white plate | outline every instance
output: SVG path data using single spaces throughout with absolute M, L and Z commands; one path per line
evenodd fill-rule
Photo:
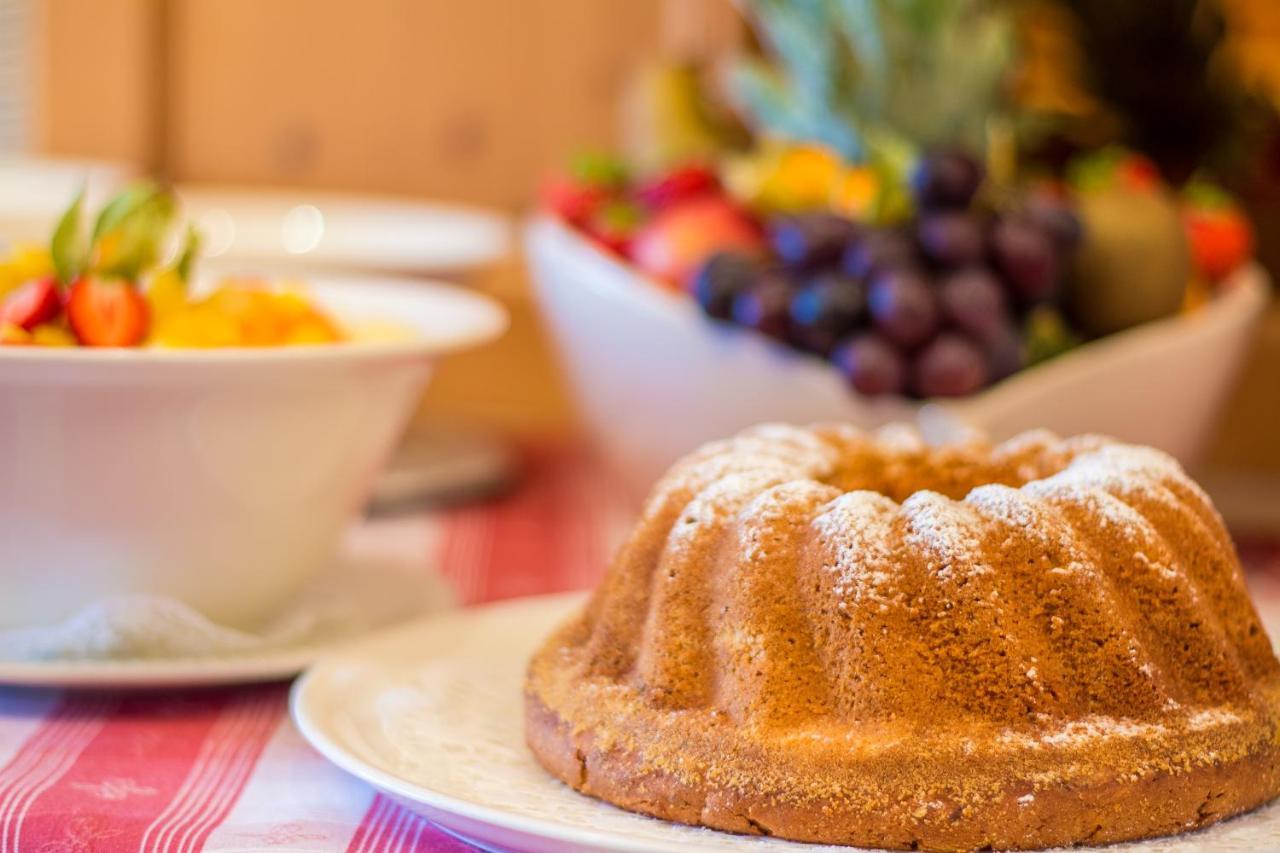
M 540 640 L 583 599 L 578 594 L 535 598 L 448 614 L 377 636 L 315 666 L 294 686 L 292 714 L 303 735 L 330 761 L 434 821 L 441 828 L 481 846 L 530 851 L 599 850 L 684 852 L 691 848 L 730 851 L 846 851 L 850 848 L 823 847 L 688 827 L 632 814 L 578 794 L 541 771 L 523 744 L 521 688 L 526 660 Z M 1280 803 L 1185 838 L 1109 847 L 1116 851 L 1274 850 L 1280 842 Z
M 355 269 L 367 271 L 410 273 L 459 273 L 490 264 L 507 252 L 510 241 L 510 225 L 504 217 L 492 212 L 460 206 L 423 203 L 409 200 L 305 190 L 281 191 L 184 186 L 177 189 L 186 212 L 205 236 L 205 255 L 217 266 L 257 265 Z

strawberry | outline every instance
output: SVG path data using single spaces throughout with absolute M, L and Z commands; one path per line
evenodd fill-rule
M 1162 182 L 1161 174 L 1157 166 L 1149 159 L 1139 154 L 1132 154 L 1116 165 L 1116 177 L 1119 183 L 1126 188 L 1135 191 L 1152 191 L 1158 189 Z
M 654 210 L 659 210 L 700 195 L 716 192 L 720 187 L 719 178 L 715 171 L 703 165 L 691 164 L 674 169 L 640 187 L 636 192 L 637 198 L 648 207 Z
M 1183 216 L 1195 269 L 1206 280 L 1212 282 L 1220 281 L 1246 262 L 1251 257 L 1254 245 L 1253 229 L 1248 219 L 1237 207 L 1221 207 L 1212 209 L 1185 210 Z
M 1182 217 L 1188 240 L 1195 272 L 1204 281 L 1216 284 L 1249 260 L 1254 250 L 1255 236 L 1251 222 L 1232 195 L 1216 183 L 1206 178 L 1197 177 L 1192 179 L 1182 190 Z
M 10 324 L 28 331 L 55 318 L 62 311 L 62 301 L 56 281 L 52 278 L 42 278 L 25 283 L 9 294 L 0 307 L 0 324 Z
M 576 226 L 582 226 L 606 203 L 610 196 L 609 191 L 602 186 L 586 184 L 567 177 L 549 179 L 542 185 L 540 195 L 542 205 L 564 221 Z
M 631 241 L 645 219 L 645 212 L 633 203 L 622 201 L 613 201 L 603 206 L 582 225 L 584 231 L 597 242 L 613 253 L 628 258 Z
M 123 347 L 136 346 L 144 340 L 149 326 L 149 309 L 146 300 L 134 285 L 124 280 L 81 277 L 71 287 L 67 303 L 67 317 L 72 330 L 81 345 L 104 347 Z

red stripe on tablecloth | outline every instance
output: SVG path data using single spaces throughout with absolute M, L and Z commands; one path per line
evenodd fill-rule
M 529 454 L 525 481 L 515 492 L 490 503 L 463 507 L 444 514 L 440 564 L 443 572 L 456 586 L 464 604 L 579 588 L 591 584 L 603 571 L 604 557 L 599 531 L 601 518 L 609 508 L 594 479 L 583 476 L 584 461 L 577 457 L 536 451 Z
M 147 826 L 138 849 L 145 851 L 194 851 L 199 849 L 212 831 L 227 815 L 242 791 L 263 749 L 283 717 L 285 708 L 285 689 L 271 686 L 234 694 L 207 734 L 181 785 L 169 800 L 165 809 Z
M 380 836 L 383 830 L 383 824 L 387 816 L 394 808 L 389 800 L 380 795 L 375 797 L 348 845 L 346 853 L 370 853 L 374 840 Z
M 80 751 L 73 753 L 68 771 L 32 798 L 21 826 L 21 846 L 12 849 L 60 849 L 119 851 L 194 849 L 225 814 L 239 792 L 266 739 L 284 714 L 284 690 L 278 686 L 238 692 L 223 691 L 174 695 L 140 694 L 120 699 L 115 707 L 100 712 L 98 728 Z
M 114 709 L 115 701 L 105 696 L 84 695 L 68 697 L 54 710 L 27 739 L 0 772 L 0 852 L 21 851 L 24 838 L 32 840 L 23 823 L 33 804 L 42 794 L 66 775 L 80 755 L 104 725 L 104 717 Z
M 347 848 L 347 853 L 469 853 L 475 849 L 433 826 L 425 819 L 397 805 L 386 797 L 379 795 L 374 800 Z

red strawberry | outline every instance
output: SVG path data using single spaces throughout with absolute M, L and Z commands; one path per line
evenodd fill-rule
M 11 324 L 30 332 L 38 325 L 51 321 L 59 314 L 62 308 L 62 301 L 56 281 L 50 277 L 27 282 L 9 294 L 0 307 L 0 324 Z
M 1157 166 L 1150 160 L 1142 155 L 1132 154 L 1120 162 L 1116 168 L 1116 178 L 1122 186 L 1135 191 L 1149 191 L 1158 188 L 1162 181 L 1161 175 Z
M 646 217 L 644 211 L 632 203 L 623 201 L 614 201 L 604 205 L 582 225 L 585 232 L 608 250 L 623 257 L 628 257 L 631 241 Z
M 598 185 L 586 184 L 567 177 L 549 179 L 542 186 L 540 194 L 542 205 L 560 218 L 575 226 L 581 226 L 604 205 L 609 196 L 608 190 Z
M 697 196 L 718 191 L 720 186 L 719 178 L 715 171 L 703 165 L 693 164 L 674 169 L 639 188 L 636 194 L 639 200 L 651 209 L 658 210 Z
M 1254 234 L 1249 220 L 1238 208 L 1228 207 L 1184 210 L 1184 219 L 1195 269 L 1206 280 L 1212 282 L 1220 281 L 1246 262 L 1251 257 L 1254 246 Z
M 145 297 L 128 281 L 82 277 L 72 285 L 67 302 L 67 317 L 73 332 L 81 345 L 104 347 L 127 347 L 139 345 L 147 334 L 149 323 L 149 310 Z

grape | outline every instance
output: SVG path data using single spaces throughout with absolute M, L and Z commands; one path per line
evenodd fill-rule
M 943 315 L 951 324 L 983 341 L 991 340 L 999 328 L 1007 324 L 1008 316 L 1004 291 L 999 281 L 988 270 L 978 267 L 971 267 L 948 275 L 941 281 L 938 293 Z
M 761 273 L 756 262 L 748 256 L 732 252 L 716 252 L 696 272 L 691 285 L 693 296 L 708 316 L 724 320 L 730 319 L 734 298 L 753 284 Z
M 923 252 L 931 261 L 946 267 L 961 267 L 978 263 L 982 260 L 985 249 L 983 227 L 978 217 L 971 213 L 961 212 L 947 212 L 923 216 L 917 225 L 917 232 L 919 243 Z
M 1083 224 L 1078 215 L 1068 202 L 1045 193 L 1040 193 L 1029 198 L 1026 211 L 1027 218 L 1049 235 L 1059 252 L 1067 254 L 1078 248 L 1083 238 Z
M 802 215 L 779 220 L 771 225 L 769 234 L 774 253 L 781 263 L 787 267 L 812 269 L 837 262 L 847 246 L 856 235 L 857 226 L 850 220 L 831 213 Z
M 842 258 L 842 267 L 846 274 L 858 279 L 867 279 L 879 271 L 913 264 L 916 259 L 916 248 L 912 240 L 900 231 L 883 229 L 866 233 L 847 247 Z
M 733 299 L 731 307 L 731 320 L 739 325 L 754 329 L 771 337 L 785 341 L 789 328 L 789 310 L 792 289 L 786 279 L 776 274 L 763 274 L 752 285 L 737 294 Z
M 943 333 L 924 348 L 917 357 L 913 365 L 913 387 L 918 394 L 925 397 L 950 397 L 967 395 L 982 388 L 990 378 L 985 354 L 973 343 L 956 333 Z
M 861 333 L 840 343 L 833 352 L 832 361 L 852 386 L 860 393 L 872 396 L 902 392 L 906 373 L 904 360 L 896 349 L 882 337 L 874 333 Z
M 890 341 L 909 348 L 921 344 L 933 334 L 939 323 L 939 311 L 936 298 L 925 277 L 919 272 L 909 267 L 882 273 L 873 280 L 868 290 L 867 302 L 874 324 Z
M 1006 321 L 1001 323 L 986 340 L 984 345 L 991 382 L 999 381 L 1021 370 L 1025 365 L 1026 360 L 1022 338 L 1017 329 L 1011 322 Z
M 1027 219 L 1006 217 L 997 222 L 991 235 L 991 252 L 994 263 L 1022 301 L 1029 304 L 1041 301 L 1052 296 L 1059 279 L 1059 262 L 1053 242 L 1048 233 Z
M 837 341 L 853 329 L 865 311 L 865 291 L 861 282 L 838 273 L 828 273 L 815 278 L 794 294 L 791 300 L 790 309 L 793 340 L 804 349 L 826 355 Z
M 912 176 L 912 187 L 918 207 L 923 210 L 963 209 L 969 206 L 982 183 L 984 176 L 983 168 L 974 158 L 961 151 L 953 149 L 942 149 L 929 154 L 921 160 Z

